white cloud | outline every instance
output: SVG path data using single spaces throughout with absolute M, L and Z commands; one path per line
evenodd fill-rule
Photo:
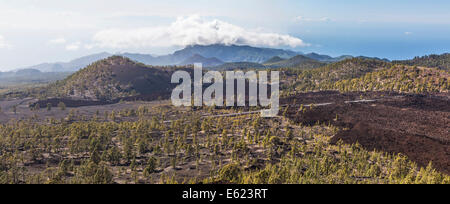
M 410 32 L 406 32 L 403 34 L 408 35 L 412 35 L 414 33 Z
M 94 48 L 95 46 L 91 44 L 85 44 L 84 47 L 85 49 L 89 50 Z
M 53 39 L 48 42 L 51 44 L 65 44 L 67 42 L 65 38 L 55 38 L 57 39 Z
M 0 49 L 3 48 L 10 48 L 11 46 L 4 38 L 4 37 L 0 35 Z
M 180 17 L 174 22 L 168 26 L 148 27 L 133 29 L 116 29 L 104 30 L 96 33 L 93 38 L 94 44 L 99 47 L 116 48 L 137 48 L 160 47 L 183 46 L 196 44 L 200 45 L 221 44 L 242 44 L 258 46 L 288 46 L 292 47 L 307 46 L 301 39 L 288 35 L 274 33 L 253 31 L 219 20 L 206 20 L 197 15 L 186 17 Z
M 76 42 L 74 43 L 69 44 L 66 46 L 66 50 L 71 51 L 75 51 L 80 49 L 81 43 L 82 42 Z

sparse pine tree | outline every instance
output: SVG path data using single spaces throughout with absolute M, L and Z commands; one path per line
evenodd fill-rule
M 65 111 L 66 110 L 66 106 L 65 103 L 61 102 L 60 103 L 59 101 L 58 106 L 60 109 L 60 110 Z

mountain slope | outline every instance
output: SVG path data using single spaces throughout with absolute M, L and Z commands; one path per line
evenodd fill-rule
M 117 54 L 120 56 L 126 57 L 134 61 L 140 62 L 148 65 L 163 66 L 185 64 L 189 64 L 193 61 L 188 59 L 196 55 L 212 60 L 212 65 L 218 65 L 227 62 L 240 62 L 263 63 L 274 57 L 287 58 L 293 57 L 299 54 L 299 53 L 292 51 L 280 49 L 264 48 L 254 47 L 248 46 L 228 45 L 214 44 L 216 45 L 206 45 L 208 46 L 196 45 L 188 46 L 183 49 L 177 51 L 172 54 L 160 56 L 156 56 L 148 54 L 129 53 Z M 85 67 L 94 62 L 112 56 L 112 54 L 105 52 L 76 59 L 69 62 L 45 63 L 25 68 L 23 69 L 36 69 L 42 72 L 75 72 L 84 67 Z
M 390 63 L 378 60 L 369 59 L 353 58 L 330 64 L 320 68 L 308 70 L 304 70 L 292 69 L 288 71 L 289 75 L 296 76 L 289 83 L 291 87 L 289 88 L 295 89 L 299 91 L 321 90 L 327 90 L 334 87 L 335 82 L 342 80 L 356 78 L 363 76 L 368 73 L 386 68 L 391 66 Z
M 286 60 L 278 56 L 274 56 L 276 57 L 273 57 L 265 62 L 263 63 L 266 64 L 271 64 L 279 62 L 284 60 Z
M 112 54 L 104 52 L 102 53 L 101 53 L 90 55 L 83 57 L 75 59 L 69 62 L 45 63 L 29 67 L 23 69 L 33 69 L 38 70 L 42 72 L 75 72 L 82 68 L 87 66 L 92 63 L 105 58 L 112 56 Z
M 398 61 L 394 61 L 394 63 L 403 64 L 413 66 L 418 66 L 433 67 L 445 70 L 450 70 L 450 53 L 445 53 L 447 54 L 437 55 L 430 55 L 421 57 L 417 57 L 411 60 Z
M 71 74 L 68 72 L 42 72 L 36 69 L 22 69 L 22 70 L 7 72 L 0 72 L 0 85 L 13 85 L 28 84 L 47 83 L 52 82 L 63 79 Z
M 157 56 L 140 54 L 126 53 L 120 55 L 139 62 L 151 65 L 170 65 L 185 64 L 184 61 L 196 55 L 199 55 L 205 58 L 216 58 L 223 62 L 243 62 L 262 63 L 275 56 L 286 58 L 289 58 L 298 55 L 298 53 L 287 50 L 267 48 L 261 48 L 248 46 L 226 45 L 217 44 L 213 45 L 209 45 L 205 46 L 201 45 L 196 45 L 188 46 L 169 55 Z
M 370 73 L 358 78 L 338 81 L 334 84 L 335 88 L 345 92 L 352 91 L 390 91 L 414 93 L 437 92 L 448 92 L 450 88 L 450 72 L 433 68 L 428 68 L 412 66 L 398 65 L 393 66 L 393 67 Z
M 124 53 L 119 55 L 130 59 L 134 61 L 150 65 L 158 65 L 161 63 L 155 63 L 155 60 L 156 62 L 158 58 L 153 56 L 154 55 L 147 54 L 129 53 Z
M 197 63 L 202 63 L 203 65 L 203 67 L 211 67 L 218 66 L 224 64 L 224 62 L 214 57 L 210 58 L 206 58 L 198 54 L 196 54 L 191 57 L 187 59 L 180 63 L 180 65 L 191 65 Z
M 127 57 L 133 60 L 147 64 L 154 65 L 170 65 L 185 64 L 184 61 L 196 55 L 202 56 L 205 58 L 216 58 L 223 62 L 243 62 L 262 63 L 275 56 L 286 58 L 289 58 L 298 55 L 298 53 L 291 51 L 279 49 L 264 48 L 260 48 L 248 46 L 224 45 L 217 44 L 215 45 L 209 45 L 205 46 L 199 45 L 192 45 L 168 55 L 157 56 L 127 53 L 121 54 L 121 56 Z
M 326 62 L 332 62 L 336 60 L 332 57 L 327 55 L 322 55 L 315 53 L 310 53 L 303 56 L 319 61 Z
M 173 54 L 174 57 L 185 58 L 198 54 L 203 56 L 207 58 L 215 57 L 225 62 L 247 62 L 262 63 L 266 61 L 275 56 L 278 56 L 284 58 L 289 58 L 294 56 L 298 54 L 298 53 L 291 51 L 279 49 L 264 48 L 250 47 L 252 46 L 222 45 L 217 44 L 213 45 L 203 46 L 199 45 L 189 46 L 182 50 L 178 51 Z
M 334 61 L 337 62 L 342 61 L 347 59 L 351 59 L 355 57 L 354 56 L 348 55 L 344 55 L 334 58 Z
M 335 58 L 327 55 L 323 55 L 316 53 L 310 53 L 303 56 L 305 56 L 312 59 L 322 62 L 337 62 L 347 59 L 355 58 L 353 56 L 347 55 L 343 55 Z
M 46 91 L 46 95 L 53 97 L 66 97 L 74 99 L 99 100 L 113 100 L 118 98 L 142 95 L 146 95 L 167 92 L 171 89 L 171 71 L 164 70 L 146 66 L 142 64 L 134 62 L 127 58 L 118 56 L 114 56 L 104 60 L 98 61 L 63 80 L 49 86 Z
M 219 70 L 223 71 L 228 70 L 236 70 L 255 69 L 264 69 L 269 68 L 263 65 L 258 63 L 246 62 L 234 62 L 230 63 L 226 63 L 218 66 L 213 67 L 209 67 L 208 69 L 213 70 Z
M 297 55 L 297 56 L 284 60 L 273 63 L 263 64 L 266 66 L 273 68 L 291 68 L 310 69 L 317 68 L 326 65 L 326 64 L 310 58 L 306 57 L 302 55 Z
M 375 60 L 387 62 L 391 62 L 389 59 L 385 58 L 382 59 L 377 57 L 373 57 L 361 56 L 357 56 L 359 57 L 354 57 L 356 58 L 366 60 Z
M 130 53 L 117 54 L 120 56 L 126 57 L 134 61 L 150 65 L 159 66 L 182 65 L 191 64 L 197 62 L 203 62 L 206 66 L 213 67 L 225 63 L 240 63 L 244 62 L 273 65 L 274 68 L 281 67 L 292 67 L 298 64 L 307 69 L 318 67 L 319 63 L 311 61 L 304 63 L 298 61 L 308 61 L 298 56 L 303 54 L 294 51 L 279 49 L 232 45 L 214 44 L 216 45 L 196 45 L 188 46 L 169 55 L 156 56 L 148 54 Z M 23 69 L 35 69 L 44 72 L 75 72 L 88 65 L 99 60 L 112 56 L 112 54 L 104 52 L 79 58 L 69 62 L 45 63 L 29 67 Z M 326 55 L 322 55 L 314 53 L 311 53 L 303 56 L 309 59 L 327 63 L 340 61 L 344 59 L 352 58 L 352 56 L 343 56 L 335 58 Z M 275 64 L 285 59 L 289 59 L 294 57 L 298 57 L 292 62 L 286 61 L 282 64 Z M 257 65 L 252 63 L 252 66 Z

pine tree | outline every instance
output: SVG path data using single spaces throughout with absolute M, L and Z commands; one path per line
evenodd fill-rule
M 66 109 L 66 107 L 65 103 L 61 102 L 58 104 L 58 107 L 63 111 L 67 110 Z

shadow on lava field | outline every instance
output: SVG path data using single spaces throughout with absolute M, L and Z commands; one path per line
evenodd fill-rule
M 322 123 L 329 123 L 344 129 L 331 140 L 335 143 L 340 140 L 346 143 L 358 143 L 370 151 L 374 149 L 391 153 L 402 153 L 424 168 L 431 162 L 435 168 L 450 175 L 450 94 L 428 95 L 416 95 L 379 92 L 353 93 L 341 94 L 337 92 L 316 92 L 296 95 L 282 100 L 282 104 L 290 104 L 285 115 L 293 121 L 307 125 Z M 326 105 L 318 105 L 308 106 L 308 104 L 328 104 Z

